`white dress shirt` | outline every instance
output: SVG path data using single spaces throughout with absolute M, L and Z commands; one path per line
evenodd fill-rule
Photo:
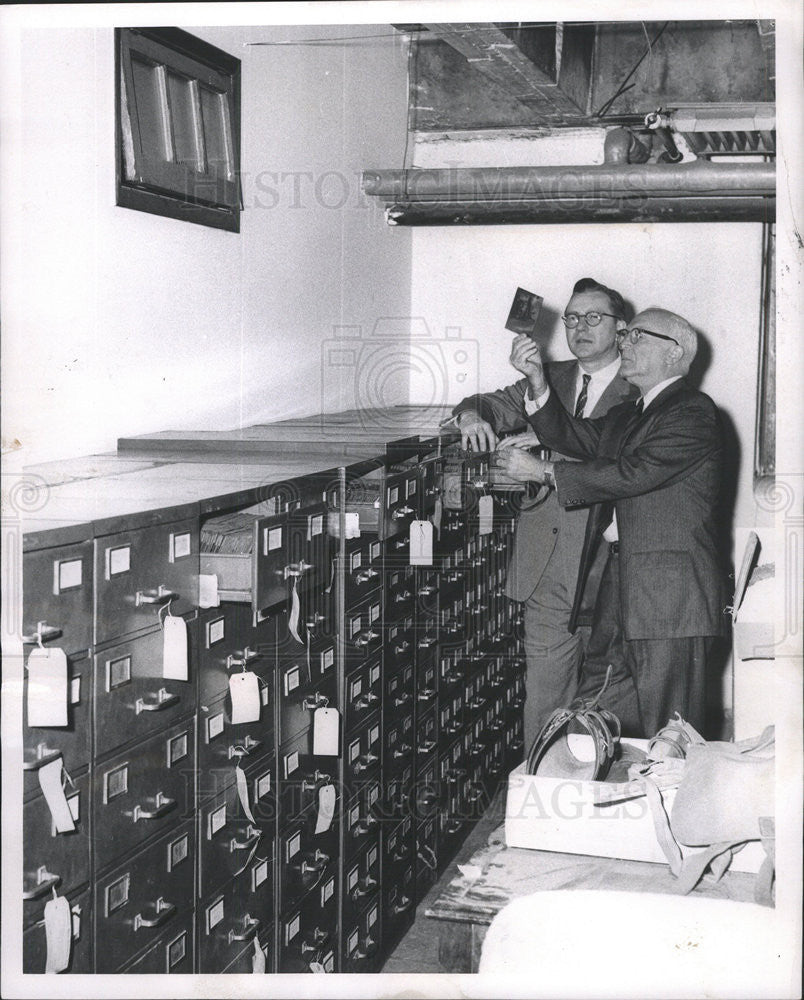
M 605 367 L 595 372 L 586 372 L 579 361 L 574 400 L 576 403 L 582 389 L 584 373 L 590 375 L 590 379 L 587 390 L 587 397 L 582 417 L 587 417 L 592 414 L 603 393 L 618 373 L 621 362 L 619 356 Z

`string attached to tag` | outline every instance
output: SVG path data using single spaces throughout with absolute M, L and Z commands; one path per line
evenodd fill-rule
M 162 617 L 164 611 L 165 613 L 165 619 L 170 616 L 170 607 L 172 603 L 173 598 L 171 597 L 167 602 L 167 603 L 161 606 L 158 611 L 158 618 L 160 627 L 164 630 L 164 621 Z

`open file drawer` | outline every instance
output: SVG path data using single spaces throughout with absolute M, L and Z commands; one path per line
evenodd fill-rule
M 214 574 L 217 578 L 217 596 L 223 600 L 251 603 L 255 613 L 285 601 L 288 593 L 288 532 L 287 513 L 259 517 L 245 512 L 209 519 L 201 529 L 201 574 Z

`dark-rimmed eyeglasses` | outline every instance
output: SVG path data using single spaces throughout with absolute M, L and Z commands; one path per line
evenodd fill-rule
M 635 327 L 630 329 L 618 331 L 617 336 L 622 340 L 627 339 L 632 344 L 637 344 L 645 335 L 664 340 L 670 341 L 680 346 L 678 341 L 675 338 L 643 328 Z
M 584 314 L 580 314 L 572 312 L 566 314 L 561 317 L 563 322 L 566 327 L 572 329 L 578 326 L 581 319 L 584 319 L 587 326 L 592 327 L 598 326 L 605 315 L 619 320 L 621 317 L 609 313 L 597 311 L 589 311 Z

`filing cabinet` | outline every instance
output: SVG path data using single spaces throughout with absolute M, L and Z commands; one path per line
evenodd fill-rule
M 177 508 L 91 524 L 79 535 L 36 536 L 25 551 L 25 653 L 40 645 L 63 648 L 68 657 L 68 726 L 24 726 L 24 951 L 27 968 L 45 964 L 43 908 L 52 891 L 66 896 L 76 911 L 71 971 L 143 973 L 376 972 L 413 919 L 414 911 L 523 749 L 524 662 L 519 637 L 521 614 L 502 593 L 514 526 L 510 511 L 495 503 L 490 526 L 478 516 L 489 459 L 410 439 L 368 464 L 310 475 Z M 38 778 L 61 755 L 65 797 L 76 831 L 56 835 Z M 188 628 L 187 680 L 165 669 L 164 619 L 181 616 Z M 432 566 L 410 566 L 410 531 L 414 517 L 435 521 Z M 235 721 L 231 681 L 254 674 L 260 705 L 249 703 L 248 722 Z M 198 608 L 199 571 L 217 575 L 217 606 Z M 226 532 L 246 528 L 244 552 L 212 551 Z M 327 709 L 339 713 L 323 747 L 313 745 Z M 389 453 L 411 457 L 391 466 Z

